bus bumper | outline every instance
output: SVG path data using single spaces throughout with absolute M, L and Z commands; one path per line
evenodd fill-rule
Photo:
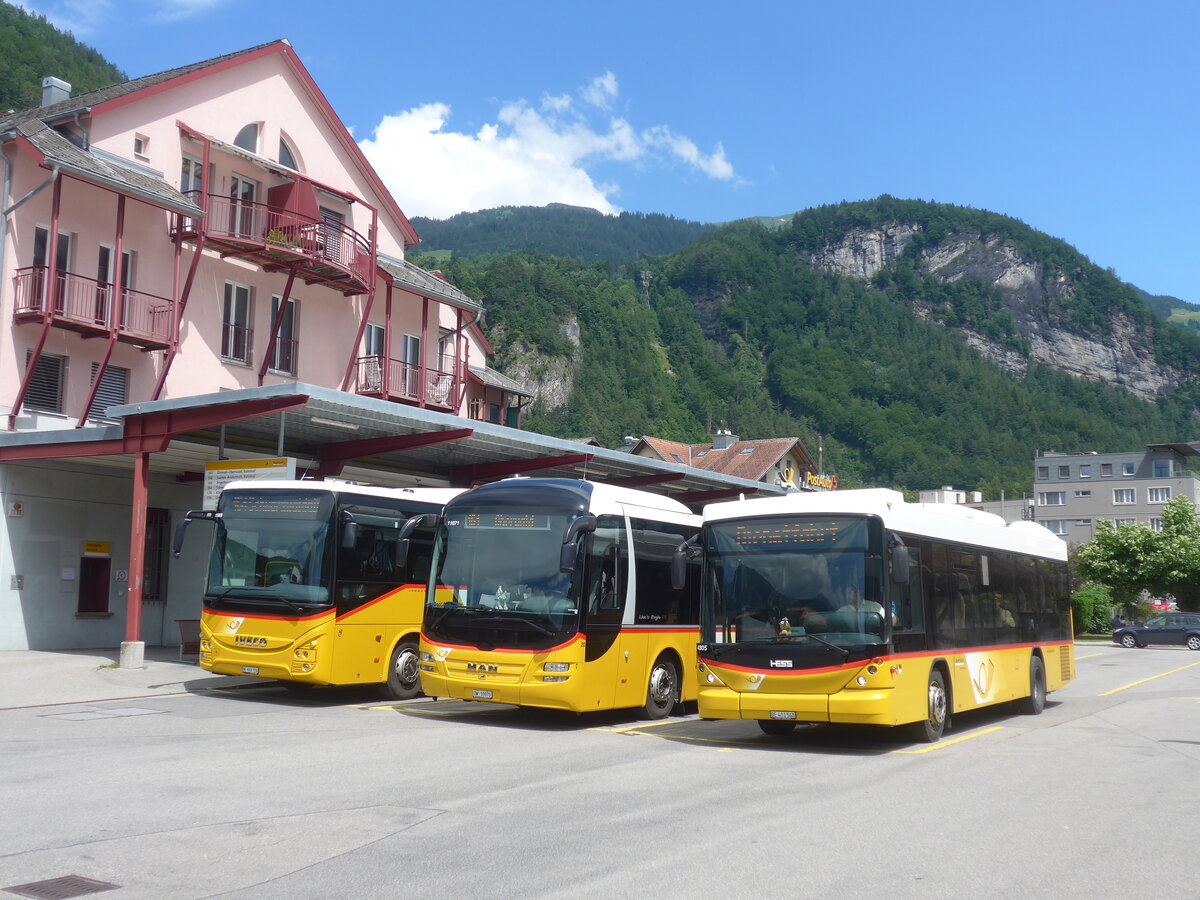
M 830 694 L 783 693 L 758 693 L 738 692 L 723 686 L 705 686 L 700 687 L 698 698 L 698 711 L 701 718 L 714 719 L 755 719 L 790 718 L 792 713 L 797 722 L 881 725 L 895 725 L 895 717 L 891 710 L 892 692 L 887 690 L 845 690 Z
M 549 683 L 543 684 L 523 682 L 507 683 L 497 681 L 456 679 L 448 675 L 422 668 L 421 675 L 422 691 L 429 697 L 467 700 L 582 712 L 572 701 L 565 683 Z

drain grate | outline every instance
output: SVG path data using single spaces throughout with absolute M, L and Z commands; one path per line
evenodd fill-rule
M 69 875 L 47 880 L 3 888 L 3 892 L 14 894 L 39 900 L 65 900 L 90 894 L 116 889 L 118 885 L 102 882 L 76 875 Z

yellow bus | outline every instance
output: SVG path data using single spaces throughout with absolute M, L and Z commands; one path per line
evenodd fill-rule
M 676 547 L 699 533 L 700 519 L 677 501 L 647 492 L 585 481 L 516 478 L 477 487 L 447 502 L 437 533 L 420 646 L 421 681 L 426 695 L 582 712 L 641 707 L 648 718 L 662 718 L 696 695 L 695 647 L 699 637 L 699 564 L 692 566 L 678 590 L 672 588 L 672 563 Z
M 419 694 L 418 641 L 432 538 L 432 531 L 410 536 L 407 566 L 398 565 L 396 557 L 400 530 L 414 514 L 437 512 L 458 490 L 433 488 L 388 489 L 309 481 L 238 481 L 223 488 L 216 510 L 190 511 L 180 523 L 175 538 L 175 556 L 179 554 L 189 521 L 208 520 L 216 526 L 203 601 L 199 663 L 214 673 L 275 679 L 289 686 L 377 684 L 389 698 L 406 699 Z
M 703 540 L 702 641 L 698 647 L 699 715 L 707 719 L 753 719 L 768 735 L 788 734 L 798 722 L 907 726 L 914 739 L 938 741 L 953 714 L 1011 700 L 1025 713 L 1040 714 L 1048 694 L 1072 679 L 1074 666 L 1065 542 L 1031 521 L 1007 524 L 998 516 L 957 506 L 907 503 L 895 490 L 872 489 L 815 493 L 710 504 L 704 511 Z M 680 546 L 676 561 L 700 555 L 698 545 Z

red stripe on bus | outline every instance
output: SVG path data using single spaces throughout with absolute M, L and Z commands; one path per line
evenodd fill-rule
M 1040 647 L 1069 646 L 1072 642 L 1046 642 L 953 649 L 937 650 L 873 656 L 842 664 L 810 668 L 785 669 L 750 667 L 727 662 L 710 657 L 698 656 L 700 661 L 717 668 L 734 671 L 777 676 L 795 676 L 862 668 L 867 665 L 914 659 L 928 659 L 974 653 Z
M 333 609 L 326 610 L 307 616 L 286 616 L 240 613 L 221 612 L 204 607 L 203 611 L 205 615 L 222 617 L 272 621 L 309 621 L 333 615 Z
M 395 596 L 405 589 L 416 588 L 423 590 L 424 586 L 414 583 L 402 585 L 344 613 L 336 618 L 336 622 L 343 622 L 383 601 Z
M 584 634 L 578 633 L 561 644 L 547 648 L 534 650 L 525 648 L 517 648 L 495 647 L 491 650 L 481 651 L 477 646 L 451 643 L 431 639 L 422 632 L 421 641 L 440 647 L 477 652 L 487 652 L 526 653 L 531 654 L 548 653 L 563 649 L 584 638 Z

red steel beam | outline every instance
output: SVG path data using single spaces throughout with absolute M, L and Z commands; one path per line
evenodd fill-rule
M 309 399 L 307 395 L 296 394 L 278 397 L 178 410 L 149 413 L 126 417 L 123 436 L 119 438 L 78 442 L 61 442 L 0 446 L 0 462 L 21 460 L 69 458 L 156 452 L 165 450 L 174 436 L 191 431 L 209 430 L 218 426 L 277 412 L 283 412 L 303 408 Z
M 635 488 L 644 486 L 668 483 L 681 480 L 686 477 L 685 473 L 664 473 L 635 476 L 606 478 L 600 479 L 592 479 L 598 482 L 616 486 Z
M 387 453 L 432 446 L 465 440 L 473 435 L 474 430 L 468 428 L 406 435 L 397 435 L 377 438 L 322 444 L 319 450 L 320 463 L 318 473 L 322 477 L 339 475 L 348 461 Z
M 451 485 L 457 487 L 469 487 L 481 480 L 532 471 L 537 471 L 562 466 L 581 465 L 592 460 L 594 454 L 574 454 L 565 456 L 510 460 L 454 467 L 451 472 Z
M 684 504 L 690 505 L 702 502 L 708 502 L 736 497 L 743 495 L 752 495 L 758 493 L 759 488 L 731 488 L 701 492 L 680 493 L 672 495 Z

